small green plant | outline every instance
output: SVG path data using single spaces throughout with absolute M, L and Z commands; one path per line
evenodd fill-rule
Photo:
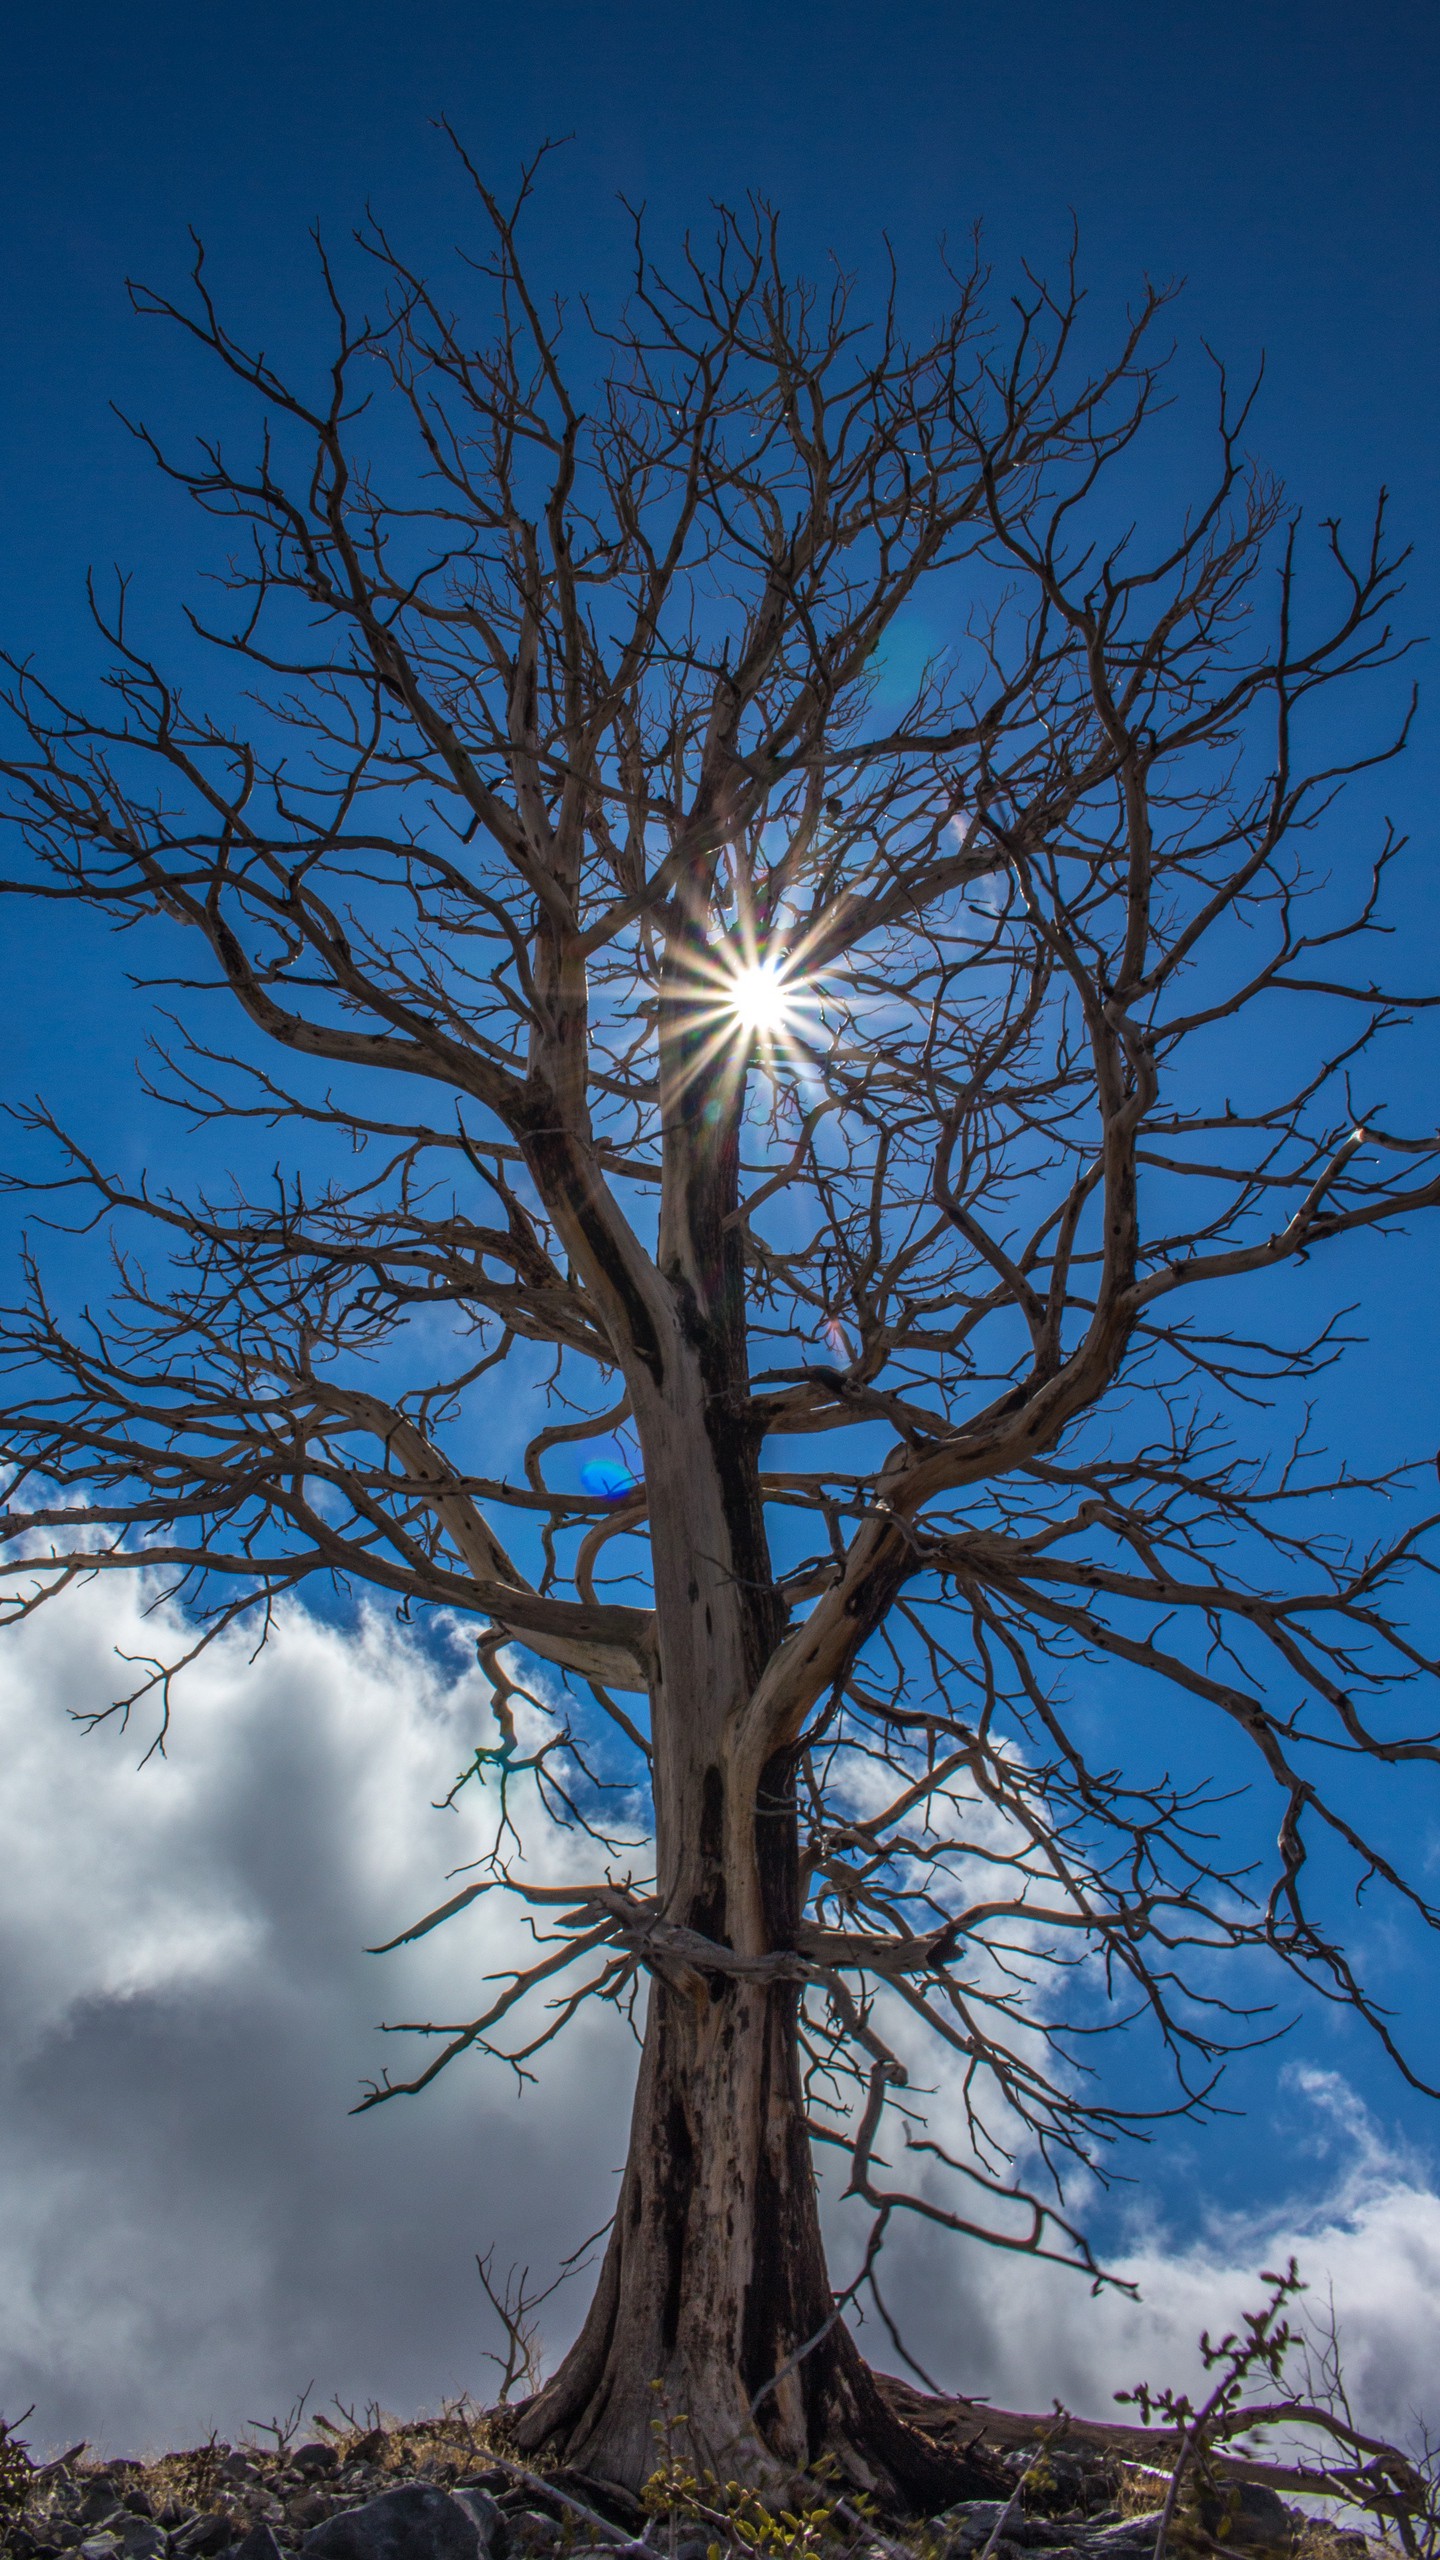
M 1284 2273 L 1261 2271 L 1272 2293 L 1261 2311 L 1243 2315 L 1241 2331 L 1214 2341 L 1203 2332 L 1199 2348 L 1205 2368 L 1220 2377 L 1198 2410 L 1186 2393 L 1141 2384 L 1115 2398 L 1138 2407 L 1145 2426 L 1157 2421 L 1174 2433 L 1175 2461 L 1157 2523 L 1155 2560 L 1165 2560 L 1166 2544 L 1177 2522 L 1190 2548 L 1225 2550 L 1236 2525 L 1242 2473 L 1228 2447 L 1241 2451 L 1278 2428 L 1307 2442 L 1306 2462 L 1274 2464 L 1275 2485 L 1367 2510 L 1385 2540 L 1395 2539 L 1410 2560 L 1436 2560 L 1440 2550 L 1440 2509 L 1433 2452 L 1428 2446 L 1418 2463 L 1398 2447 L 1357 2429 L 1346 2397 L 1332 2315 L 1327 2353 L 1317 2367 L 1310 2338 L 1287 2317 L 1287 2306 L 1306 2290 L 1292 2257 Z M 1330 2560 L 1346 2538 L 1332 2526 L 1301 2537 L 1307 2548 L 1325 2541 Z M 1296 2347 L 1302 2351 L 1306 2377 L 1298 2390 L 1285 2381 L 1286 2362 Z M 1307 2449 L 1315 2433 L 1330 2441 L 1317 2459 Z M 1270 2382 L 1272 2396 L 1257 2400 L 1252 2394 L 1257 2379 Z
M 1186 2478 L 1199 2498 L 1219 2510 L 1220 2539 L 1224 2540 L 1225 2496 L 1210 2457 L 1243 2409 L 1254 2376 L 1261 2372 L 1279 2387 L 1295 2333 L 1283 2315 L 1286 2304 L 1305 2290 L 1292 2257 L 1284 2274 L 1262 2270 L 1261 2280 L 1271 2285 L 1271 2297 L 1259 2312 L 1243 2315 L 1243 2334 L 1229 2333 L 1216 2343 L 1202 2332 L 1200 2351 L 1206 2371 L 1220 2370 L 1220 2380 L 1198 2411 L 1187 2394 L 1166 2388 L 1157 2393 L 1142 2381 L 1130 2392 L 1116 2394 L 1117 2401 L 1138 2406 L 1146 2426 L 1154 2416 L 1177 2432 L 1176 2460 L 1157 2526 L 1155 2560 L 1162 2560 Z
M 683 2525 L 709 2526 L 717 2537 L 708 2545 L 707 2560 L 720 2560 L 726 2542 L 763 2560 L 810 2560 L 810 2556 L 831 2552 L 872 2530 L 873 2505 L 862 2493 L 851 2499 L 842 2495 L 838 2467 L 832 2457 L 822 2457 L 812 2470 L 794 2480 L 790 2505 L 780 2505 L 743 2482 L 723 2479 L 712 2463 L 697 2464 L 690 2443 L 688 2418 L 670 2409 L 663 2402 L 652 2424 L 661 2457 L 640 2493 L 647 2516 L 667 2522 L 672 2560 L 678 2529 Z

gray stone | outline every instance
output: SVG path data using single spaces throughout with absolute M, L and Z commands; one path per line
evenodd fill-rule
M 557 2547 L 562 2539 L 562 2528 L 554 2517 L 539 2510 L 522 2508 L 513 2513 L 509 2520 L 512 2532 L 524 2550 L 536 2552 L 548 2551 Z
M 1287 2545 L 1294 2536 L 1291 2515 L 1277 2492 L 1261 2483 L 1229 2482 L 1217 2495 L 1202 2495 L 1199 2504 L 1200 2518 L 1206 2532 L 1215 2540 L 1243 2547 Z
M 235 2537 L 231 2519 L 223 2513 L 211 2511 L 200 2513 L 175 2534 L 173 2547 L 182 2560 L 210 2560 L 210 2556 L 226 2548 Z
M 947 2511 L 943 2521 L 949 2532 L 949 2549 L 962 2554 L 983 2545 L 1004 2510 L 1006 2501 L 966 2501 Z
M 505 2560 L 510 2547 L 510 2537 L 507 2519 L 493 2496 L 482 2485 L 455 2485 L 451 2494 L 472 2518 L 480 2538 L 482 2550 L 490 2554 L 490 2560 Z
M 983 2549 L 1001 2516 L 1006 2514 L 1007 2501 L 968 2501 L 948 2511 L 945 2521 L 949 2528 L 948 2551 L 955 2560 L 964 2560 Z M 1038 2516 L 1026 2516 L 1017 2506 L 1004 2523 L 1000 2546 L 1020 2551 L 1053 2551 L 1075 2547 L 1081 2529 Z
M 1082 2503 L 1098 2483 L 1103 2484 L 1109 2467 L 1104 2456 L 1092 2448 L 1053 2445 L 1045 2449 L 1040 2476 L 1045 2485 L 1047 2503 L 1056 2508 L 1061 2497 L 1072 2507 Z
M 102 2477 L 93 2479 L 86 2483 L 76 2510 L 77 2521 L 84 2525 L 99 2524 L 102 2520 L 109 2521 L 118 2513 L 118 2499 L 114 2482 Z
M 317 2440 L 302 2444 L 289 2458 L 292 2468 L 306 2476 L 316 2476 L 326 2474 L 337 2469 L 339 2459 L 336 2447 L 330 2443 Z
M 418 2482 L 386 2492 L 359 2507 L 331 2517 L 306 2536 L 301 2549 L 315 2560 L 481 2560 L 487 2547 L 478 2521 L 468 2505 L 438 2486 Z
M 282 2560 L 279 2546 L 269 2525 L 263 2521 L 255 2525 L 235 2547 L 231 2560 Z
M 115 2533 L 125 2560 L 163 2560 L 168 2547 L 166 2534 L 160 2526 L 149 2517 L 122 2511 L 106 2529 Z

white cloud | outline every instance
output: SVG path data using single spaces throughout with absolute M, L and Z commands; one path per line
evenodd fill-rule
M 473 1792 L 449 1815 L 430 1809 L 490 1726 L 480 1675 L 445 1676 L 418 1645 L 378 1619 L 347 1635 L 292 1611 L 253 1667 L 240 1640 L 207 1655 L 179 1699 L 168 1758 L 137 1767 L 146 1735 L 77 1729 L 65 1711 L 103 1705 L 116 1687 L 115 1653 L 155 1650 L 139 1587 L 105 1582 L 44 1613 L 0 1649 L 0 2299 L 0 2408 L 12 2415 L 34 2400 L 37 2442 L 90 2438 L 121 2451 L 236 2430 L 285 2406 L 302 2387 L 408 2411 L 486 2381 L 493 2330 L 472 2265 L 485 2246 L 546 2273 L 609 2212 L 623 2141 L 634 2048 L 608 2012 L 569 2029 L 524 2095 L 500 2066 L 462 2061 L 425 2097 L 351 2117 L 360 2083 L 394 2054 L 372 2032 L 379 2016 L 472 2015 L 490 1973 L 519 1945 L 515 1921 L 487 1902 L 418 1947 L 376 1962 L 361 1951 L 440 1899 L 445 1873 L 484 1845 L 486 1803 Z M 1312 2073 L 1300 2088 L 1324 2147 L 1297 2164 L 1297 2202 L 1258 2221 L 1204 2219 L 1180 2234 L 1137 2222 L 1117 2264 L 1143 2288 L 1140 2305 L 1091 2296 L 1083 2281 L 1012 2257 L 950 2252 L 924 2229 L 900 2234 L 887 2290 L 931 2370 L 1002 2405 L 1046 2409 L 1052 2398 L 1103 2417 L 1117 2387 L 1197 2378 L 1196 2338 L 1258 2300 L 1257 2271 L 1294 2251 L 1320 2295 L 1333 2282 L 1358 2409 L 1392 2431 L 1433 2398 L 1440 2357 L 1440 2203 L 1420 2164 L 1386 2147 L 1344 2083 Z M 556 1875 L 593 1857 L 541 1823 L 536 1859 Z M 553 2307 L 556 2344 L 583 2309 L 584 2277 Z M 893 2354 L 871 2326 L 864 2342 L 882 2363 Z
M 605 2218 L 622 2149 L 632 2049 L 609 2015 L 571 2028 L 535 2093 L 498 2066 L 463 2059 L 431 2092 L 357 2118 L 348 2114 L 367 2076 L 413 2057 L 373 2033 L 380 2016 L 466 2018 L 484 2004 L 483 1978 L 521 1945 L 518 1920 L 487 1902 L 416 1947 L 376 1961 L 362 1951 L 440 1900 L 447 1871 L 487 1844 L 489 1804 L 474 1790 L 448 1815 L 431 1809 L 490 1726 L 479 1673 L 451 1679 L 382 1621 L 346 1636 L 293 1610 L 253 1667 L 243 1640 L 214 1648 L 180 1693 L 167 1757 L 138 1767 L 147 1733 L 81 1732 L 65 1713 L 103 1705 L 122 1682 L 114 1653 L 156 1649 L 138 1585 L 106 1583 L 44 1612 L 0 1650 L 0 1943 L 0 2296 L 0 2410 L 37 2403 L 33 2430 L 48 2443 L 84 2434 L 118 2449 L 234 2429 L 289 2402 L 304 2385 L 405 2409 L 484 2382 L 492 2327 L 472 2265 L 478 2248 L 548 2266 Z M 573 1844 L 539 1824 L 541 1872 L 574 1862 Z
M 1001 2406 L 1046 2412 L 1056 2400 L 1084 2416 L 1131 2418 L 1113 2399 L 1139 2381 L 1195 2389 L 1202 2379 L 1199 2334 L 1225 2332 L 1267 2297 L 1259 2271 L 1284 2267 L 1293 2255 L 1310 2290 L 1300 2314 L 1324 2330 L 1332 2296 L 1350 2395 L 1359 2423 L 1409 2442 L 1419 2418 L 1440 2419 L 1440 2199 L 1419 2161 L 1384 2142 L 1364 2105 L 1337 2075 L 1305 2070 L 1291 2074 L 1293 2094 L 1311 2110 L 1324 2180 L 1306 2191 L 1300 2176 L 1291 2202 L 1259 2216 L 1209 2214 L 1197 2197 L 1198 2229 L 1184 2235 L 1135 2215 L 1130 2243 L 1104 2252 L 1107 2267 L 1139 2288 L 1138 2302 L 1109 2290 L 1094 2298 L 1084 2280 L 1024 2258 L 975 2252 L 945 2261 L 923 2229 L 903 2232 L 893 2256 L 886 2297 L 903 2308 L 906 2339 L 937 2378 Z

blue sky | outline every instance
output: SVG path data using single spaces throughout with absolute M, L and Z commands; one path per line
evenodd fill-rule
M 1176 327 L 1243 370 L 1265 354 L 1268 378 L 1254 442 L 1313 515 L 1364 511 L 1382 479 L 1415 552 L 1413 626 L 1432 622 L 1437 562 L 1437 106 L 1440 18 L 1415 0 L 1357 10 L 1325 0 L 1139 7 L 1088 0 L 881 6 L 573 7 L 271 0 L 105 9 L 54 2 L 0 35 L 0 190 L 4 197 L 0 635 L 63 671 L 75 662 L 80 583 L 89 564 L 137 568 L 147 610 L 161 617 L 187 585 L 196 537 L 112 415 L 109 402 L 175 428 L 202 413 L 184 353 L 130 316 L 122 280 L 178 281 L 190 224 L 206 239 L 228 306 L 281 354 L 303 349 L 314 304 L 307 226 L 342 235 L 368 201 L 422 262 L 452 240 L 463 210 L 436 116 L 502 181 L 544 136 L 574 133 L 537 206 L 536 250 L 553 269 L 603 289 L 625 255 L 618 195 L 644 200 L 659 235 L 705 220 L 709 198 L 757 189 L 782 205 L 796 254 L 874 269 L 886 234 L 908 273 L 978 219 L 999 275 L 1060 260 L 1073 214 L 1096 307 L 1112 315 L 1146 274 L 1189 279 Z M 142 1143 L 129 1075 L 141 1011 L 115 992 L 114 946 L 43 917 L 5 919 L 6 1082 L 47 1096 L 110 1145 Z M 1236 2075 L 1250 2120 L 1168 2144 L 1147 2189 L 1184 2241 L 1208 2211 L 1290 2194 L 1315 2112 L 1302 2084 L 1265 2059 Z M 1397 1406 L 1433 1447 L 1437 1376 L 1424 1266 L 1414 1258 L 1377 1350 L 1339 1395 L 1333 1436 L 1358 1447 Z M 1316 2026 L 1296 2059 L 1346 2074 L 1390 2131 L 1434 2160 L 1430 2117 L 1344 2028 Z M 1383 805 L 1433 842 L 1437 735 L 1431 713 Z M 1424 2003 L 1408 1949 L 1385 1954 L 1396 1998 Z

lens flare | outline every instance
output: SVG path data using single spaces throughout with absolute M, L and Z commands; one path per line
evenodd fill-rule
M 761 960 L 747 965 L 736 972 L 727 985 L 725 1000 L 739 1028 L 753 1035 L 773 1038 L 786 1032 L 799 992 L 775 963 Z
M 824 970 L 815 967 L 804 937 L 794 944 L 778 934 L 768 947 L 747 917 L 722 940 L 691 956 L 682 1000 L 688 1019 L 685 1042 L 674 1059 L 684 1078 L 711 1078 L 719 1072 L 741 1084 L 753 1070 L 764 1080 L 802 1074 L 820 1028 Z

